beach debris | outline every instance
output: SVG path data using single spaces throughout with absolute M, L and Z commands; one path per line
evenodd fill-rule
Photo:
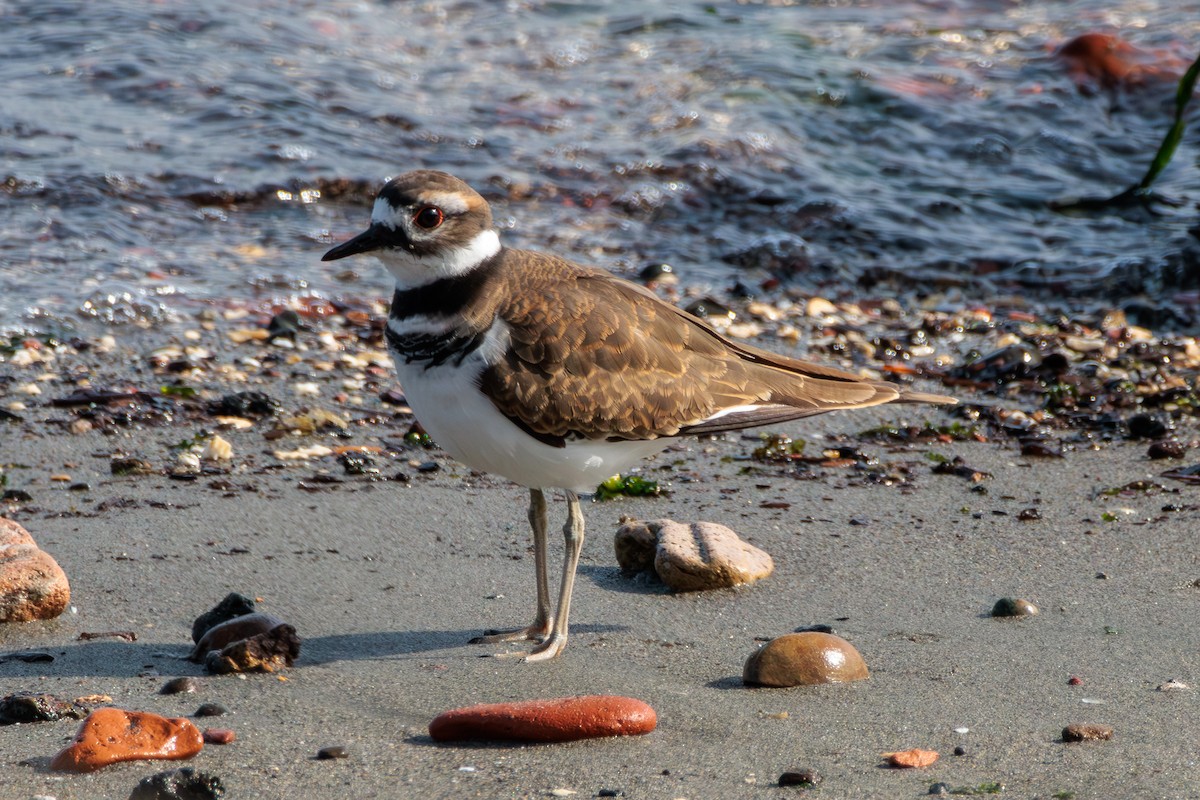
M 810 769 L 799 769 L 782 773 L 777 780 L 779 786 L 792 786 L 804 789 L 815 788 L 823 781 L 823 777 L 815 771 Z
M 117 708 L 102 708 L 94 711 L 84 720 L 72 743 L 57 754 L 49 764 L 52 770 L 84 773 L 94 771 L 114 763 L 137 760 L 162 759 L 174 760 L 190 758 L 200 752 L 204 744 L 199 729 L 187 719 L 162 717 L 148 712 L 129 711 Z
M 680 523 L 667 519 L 644 522 L 630 519 L 615 534 L 614 546 L 619 564 L 627 574 L 647 571 L 651 565 L 661 580 L 674 591 L 685 592 L 737 586 L 752 583 L 770 575 L 775 565 L 769 554 L 743 541 L 730 528 L 711 522 Z
M 1084 681 L 1081 677 L 1073 675 L 1068 678 L 1067 684 L 1071 686 L 1076 686 L 1083 685 Z
M 138 638 L 136 631 L 122 630 L 115 630 L 113 631 L 85 632 L 80 632 L 76 639 L 80 641 L 89 641 L 104 638 L 114 638 L 129 642 L 136 642 Z
M 261 613 L 253 613 L 234 617 L 208 629 L 198 642 L 188 659 L 196 663 L 202 663 L 210 651 L 220 650 L 232 643 L 268 632 L 280 625 L 284 624 L 283 620 L 272 615 Z
M 212 703 L 206 703 L 199 706 L 193 714 L 196 717 L 208 717 L 221 716 L 229 712 L 223 705 Z
M 1021 617 L 1037 615 L 1039 611 L 1036 605 L 1024 599 L 1005 597 L 999 599 L 994 605 L 991 612 L 991 617 Z
M 1175 440 L 1164 440 L 1151 443 L 1147 450 L 1147 458 L 1154 460 L 1177 459 L 1183 458 L 1186 453 L 1187 447 L 1183 444 Z
M 60 699 L 51 694 L 26 691 L 13 693 L 0 698 L 0 725 L 53 721 L 67 718 L 79 720 L 85 718 L 90 710 L 80 702 Z
M 647 734 L 656 727 L 656 712 L 646 703 L 631 697 L 593 695 L 480 705 L 451 710 L 438 715 L 429 725 L 430 736 L 436 741 L 497 741 L 560 742 L 599 737 Z
M 146 460 L 130 456 L 114 456 L 110 462 L 110 473 L 116 476 L 145 475 L 154 474 L 156 470 L 152 464 Z
M 754 686 L 783 687 L 851 682 L 868 678 L 869 672 L 860 654 L 849 642 L 835 635 L 817 632 L 787 633 L 768 642 L 749 656 L 743 668 L 743 684 Z
M 624 475 L 617 474 L 607 479 L 598 486 L 594 496 L 597 501 L 610 500 L 621 496 L 638 497 L 657 497 L 668 492 L 661 488 L 658 482 L 636 474 Z
M 276 626 L 267 631 L 231 642 L 219 650 L 210 650 L 204 658 L 204 668 L 214 674 L 258 671 L 271 673 L 285 667 L 291 667 L 299 654 L 301 643 L 293 626 L 285 623 Z
M 184 693 L 196 693 L 201 687 L 201 682 L 192 676 L 176 678 L 168 681 L 160 688 L 159 693 L 165 695 L 170 695 Z
M 201 460 L 217 462 L 232 460 L 233 450 L 231 443 L 218 435 L 214 435 L 207 439 L 200 455 Z
M 1097 741 L 1112 740 L 1115 730 L 1110 726 L 1099 724 L 1074 723 L 1064 727 L 1061 734 L 1063 741 L 1069 743 L 1089 741 Z
M 211 609 L 197 617 L 193 623 L 191 634 L 194 642 L 198 643 L 211 628 L 233 618 L 254 613 L 256 605 L 253 599 L 237 593 L 230 593 Z
M 205 728 L 202 733 L 203 741 L 208 744 L 224 745 L 233 743 L 236 739 L 236 734 L 232 729 L 216 728 Z
M 70 587 L 66 575 L 52 556 L 38 548 L 36 542 L 26 529 L 14 521 L 0 516 L 0 623 L 51 619 L 58 616 L 68 607 L 70 600 Z
M 1156 691 L 1165 692 L 1174 692 L 1190 690 L 1191 687 L 1183 681 L 1176 679 L 1172 679 L 1156 687 Z
M 280 403 L 272 397 L 261 391 L 242 391 L 222 396 L 216 400 L 210 402 L 207 407 L 208 414 L 215 417 L 239 418 L 273 416 L 280 410 Z
M 881 754 L 883 758 L 887 759 L 889 766 L 896 768 L 923 768 L 933 764 L 939 759 L 939 753 L 936 751 L 914 748 L 908 750 Z
M 198 771 L 191 767 L 186 767 L 175 770 L 162 772 L 142 779 L 129 796 L 129 800 L 219 800 L 225 796 L 226 790 L 220 778 L 210 774 Z
M 991 477 L 991 473 L 968 466 L 961 456 L 956 456 L 951 460 L 938 463 L 932 467 L 932 473 L 940 475 L 951 475 L 964 478 L 973 483 L 979 483 Z
M 327 760 L 344 759 L 349 757 L 349 750 L 345 746 L 339 745 L 331 745 L 319 749 L 316 754 L 315 758 L 319 760 Z

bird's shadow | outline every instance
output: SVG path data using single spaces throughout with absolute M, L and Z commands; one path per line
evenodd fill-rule
M 193 647 L 189 641 L 176 644 L 132 642 L 113 640 L 95 640 L 31 648 L 21 652 L 49 655 L 53 660 L 24 661 L 13 657 L 14 651 L 0 653 L 0 678 L 79 677 L 131 678 L 148 675 L 175 676 L 197 676 L 206 674 L 202 666 L 186 660 Z M 408 657 L 435 651 L 453 651 L 461 658 L 489 657 L 495 653 L 486 646 L 471 645 L 468 640 L 481 631 L 412 630 L 359 632 L 303 638 L 297 667 Z M 574 634 L 599 634 L 625 630 L 625 625 L 581 624 L 571 627 Z

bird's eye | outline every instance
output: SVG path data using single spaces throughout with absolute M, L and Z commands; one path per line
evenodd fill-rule
M 439 208 L 432 206 L 426 206 L 419 209 L 413 216 L 413 222 L 420 228 L 426 230 L 433 230 L 442 224 L 444 220 L 444 214 Z

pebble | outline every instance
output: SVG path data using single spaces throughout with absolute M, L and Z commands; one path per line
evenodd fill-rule
M 349 752 L 346 747 L 339 745 L 334 745 L 320 748 L 316 755 L 316 759 L 323 760 L 345 759 L 349 757 Z
M 236 735 L 234 731 L 230 729 L 214 728 L 205 728 L 202 733 L 203 742 L 213 744 L 224 745 L 233 743 L 236 739 Z
M 183 693 L 194 693 L 198 691 L 201 685 L 199 681 L 193 677 L 178 677 L 167 682 L 160 688 L 159 693 L 165 695 L 169 695 Z
M 654 709 L 638 699 L 616 696 L 592 695 L 585 696 L 478 705 L 444 712 L 434 719 L 429 726 L 430 736 L 436 741 L 496 741 L 561 742 L 582 739 L 624 735 L 643 735 L 655 729 L 657 720 Z
M 66 575 L 53 557 L 38 548 L 35 541 L 25 528 L 13 521 L 0 517 L 0 622 L 23 622 L 57 617 L 68 607 L 70 600 L 70 588 Z
M 923 768 L 931 765 L 938 760 L 939 754 L 935 751 L 914 748 L 909 750 L 882 754 L 887 759 L 890 766 L 898 768 Z
M 212 703 L 206 703 L 198 707 L 192 716 L 201 717 L 208 717 L 221 716 L 229 712 L 223 705 Z
M 50 765 L 52 770 L 87 773 L 117 762 L 152 759 L 186 759 L 195 755 L 204 747 L 201 733 L 191 722 L 183 718 L 167 718 L 146 712 L 129 711 L 116 708 L 102 708 L 94 711 L 84 720 L 72 743 L 53 758 Z
M 618 530 L 614 542 L 619 564 L 627 571 L 640 571 L 649 559 L 648 546 L 653 543 L 653 566 L 660 579 L 674 591 L 695 591 L 736 586 L 754 582 L 770 575 L 775 567 L 769 554 L 743 541 L 730 528 L 711 522 L 684 524 L 667 519 L 648 521 L 629 521 Z
M 111 459 L 110 468 L 111 474 L 118 476 L 133 475 L 146 475 L 153 474 L 155 470 L 152 464 L 142 459 L 134 457 L 119 457 Z
M 822 782 L 823 778 L 817 773 L 810 769 L 783 772 L 778 779 L 778 786 L 795 786 L 803 788 L 814 788 Z
M 744 666 L 743 681 L 746 685 L 777 687 L 851 682 L 868 678 L 869 674 L 866 664 L 856 649 L 845 640 L 835 635 L 816 632 L 788 633 L 772 640 L 749 656 Z
M 185 767 L 180 769 L 159 773 L 142 779 L 129 796 L 129 800 L 218 800 L 225 796 L 225 788 L 220 778 L 209 774 L 197 771 L 191 767 Z
M 1147 457 L 1154 460 L 1171 459 L 1178 459 L 1183 458 L 1186 453 L 1186 446 L 1177 441 L 1167 440 L 1153 442 L 1148 448 L 1147 453 Z
M 1069 724 L 1063 728 L 1061 736 L 1064 742 L 1077 742 L 1111 740 L 1114 734 L 1114 729 L 1109 726 L 1098 724 L 1077 724 Z
M 1022 599 L 1005 597 L 997 601 L 993 607 L 991 614 L 994 617 L 1019 617 L 1036 615 L 1040 612 L 1037 607 L 1029 601 Z

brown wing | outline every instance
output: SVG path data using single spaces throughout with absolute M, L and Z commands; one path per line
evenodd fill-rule
M 523 258 L 537 257 L 529 269 L 508 271 L 514 284 L 504 294 L 512 299 L 497 309 L 497 316 L 508 326 L 511 338 L 508 357 L 485 371 L 480 386 L 502 413 L 528 432 L 557 445 L 570 436 L 592 439 L 644 439 L 754 427 L 839 409 L 871 406 L 900 398 L 899 388 L 891 383 L 864 381 L 849 373 L 769 353 L 726 340 L 701 321 L 663 301 L 642 288 L 601 271 L 583 269 L 550 257 L 522 252 Z

